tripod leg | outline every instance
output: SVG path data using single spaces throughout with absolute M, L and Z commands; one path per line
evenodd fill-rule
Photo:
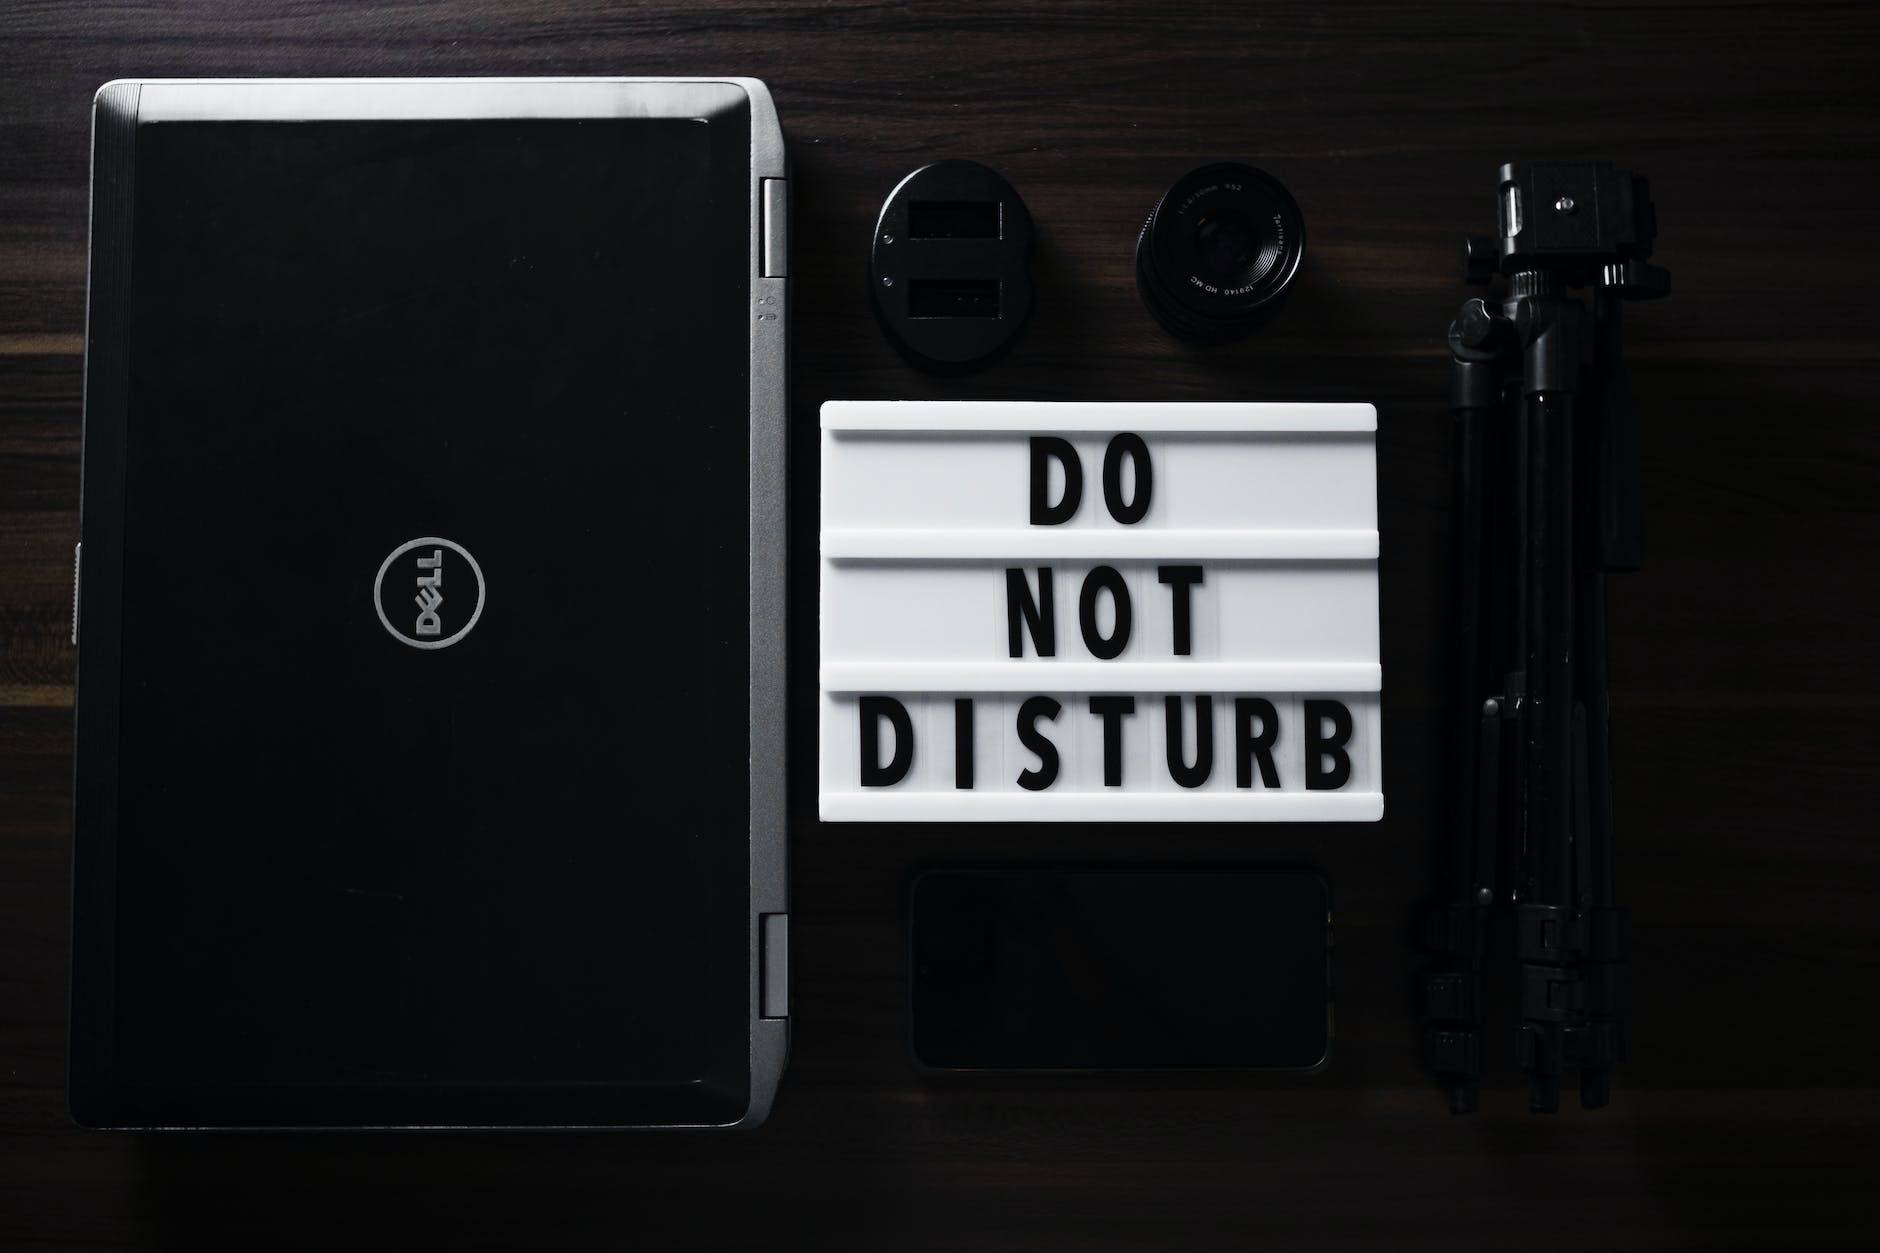
M 1580 893 L 1584 906 L 1584 1034 L 1580 1053 L 1582 1106 L 1599 1109 L 1609 1101 L 1611 1067 L 1624 1058 L 1624 979 L 1626 951 L 1625 912 L 1616 906 L 1613 871 L 1613 813 L 1611 797 L 1605 575 L 1597 569 L 1583 573 L 1579 628 L 1582 746 L 1580 847 Z
M 1456 418 L 1455 644 L 1452 659 L 1455 788 L 1446 899 L 1430 918 L 1429 944 L 1439 954 L 1436 969 L 1422 978 L 1423 1049 L 1426 1063 L 1446 1088 L 1453 1113 L 1472 1112 L 1478 1099 L 1481 1068 L 1485 920 L 1494 895 L 1497 810 L 1481 796 L 1495 797 L 1500 728 L 1499 703 L 1492 699 L 1485 636 L 1490 624 L 1483 588 L 1494 581 L 1488 542 L 1492 483 L 1491 432 L 1507 425 L 1500 388 L 1501 362 L 1495 351 L 1464 347 L 1451 327 L 1453 408 Z
M 1574 587 L 1575 581 L 1573 396 L 1563 391 L 1539 391 L 1526 398 L 1524 420 L 1528 493 L 1526 540 L 1527 709 L 1525 747 L 1524 902 L 1518 912 L 1521 983 L 1521 1054 L 1529 1078 L 1531 1110 L 1555 1112 L 1567 1049 L 1567 1031 L 1578 1009 L 1568 926 L 1577 904 L 1573 820 L 1574 772 Z
M 1480 899 L 1485 873 L 1492 882 L 1492 859 L 1485 872 L 1479 857 L 1482 816 L 1476 803 L 1484 741 L 1492 728 L 1481 712 L 1484 536 L 1487 509 L 1485 471 L 1487 432 L 1493 411 L 1471 406 L 1457 408 L 1456 539 L 1456 634 L 1452 663 L 1457 786 L 1453 808 L 1449 903 L 1441 912 L 1442 925 L 1435 939 L 1443 969 L 1424 980 L 1425 1059 L 1447 1088 L 1452 1113 L 1472 1113 L 1478 1100 L 1481 1066 L 1483 921 L 1487 904 Z

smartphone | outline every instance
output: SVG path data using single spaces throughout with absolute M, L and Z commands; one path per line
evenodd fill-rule
M 926 871 L 915 879 L 910 897 L 911 1043 L 917 1063 L 929 1069 L 994 1071 L 1235 1068 L 1312 1070 L 1326 1063 L 1330 1041 L 1331 907 L 1328 883 L 1312 870 L 1154 870 L 971 869 Z

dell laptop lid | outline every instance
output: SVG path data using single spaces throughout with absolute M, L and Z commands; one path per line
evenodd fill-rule
M 750 1125 L 765 1115 L 784 1059 L 783 570 L 785 258 L 782 138 L 765 88 L 751 79 L 113 82 L 96 101 L 78 640 L 73 1109 L 81 1123 L 118 1127 L 305 1127 Z

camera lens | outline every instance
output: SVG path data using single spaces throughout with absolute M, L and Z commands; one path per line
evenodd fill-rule
M 1197 343 L 1223 343 L 1247 334 L 1272 315 L 1291 286 L 1304 254 L 1304 223 L 1296 202 L 1276 178 L 1245 164 L 1220 163 L 1195 169 L 1174 184 L 1149 215 L 1137 244 L 1137 277 L 1140 296 L 1160 324 L 1177 337 Z

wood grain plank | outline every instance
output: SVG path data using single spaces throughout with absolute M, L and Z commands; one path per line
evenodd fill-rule
M 391 3 L 13 0 L 0 11 L 0 1075 L 0 1247 L 419 1245 L 470 1248 L 1079 1248 L 1826 1247 L 1870 1242 L 1864 1178 L 1880 1144 L 1869 999 L 1880 956 L 1880 852 L 1871 837 L 1880 668 L 1871 645 L 1880 498 L 1880 364 L 1867 329 L 1880 276 L 1880 6 L 1838 3 L 1342 4 L 971 3 Z M 821 827 L 812 812 L 814 596 L 794 600 L 792 831 L 797 970 L 794 1062 L 772 1125 L 752 1137 L 107 1137 L 73 1131 L 63 1101 L 71 750 L 70 548 L 76 537 L 90 95 L 115 75 L 727 73 L 766 77 L 790 135 L 795 193 L 792 553 L 815 553 L 816 408 L 833 397 L 1373 400 L 1379 408 L 1387 817 L 1375 827 L 1127 832 L 1008 827 L 947 831 Z M 1649 567 L 1613 583 L 1612 607 L 1621 893 L 1639 911 L 1637 1039 L 1612 1110 L 1529 1119 L 1503 1077 L 1476 1119 L 1451 1120 L 1417 1075 L 1408 1013 L 1409 929 L 1447 814 L 1442 728 L 1450 439 L 1442 331 L 1461 297 L 1455 245 L 1491 225 L 1497 162 L 1591 152 L 1650 173 L 1675 295 L 1629 318 L 1628 344 L 1643 425 Z M 1002 859 L 1143 862 L 1305 859 L 1332 877 L 1341 932 L 1335 1064 L 1318 1077 L 943 1082 L 914 1074 L 904 1052 L 903 890 L 917 866 Z M 878 334 L 863 288 L 869 231 L 883 195 L 914 165 L 953 154 L 995 163 L 1024 194 L 1040 229 L 1037 313 L 1010 357 L 985 374 L 945 379 L 912 372 Z M 1287 310 L 1255 339 L 1208 354 L 1173 345 L 1145 318 L 1133 289 L 1132 241 L 1151 202 L 1190 163 L 1245 154 L 1285 177 L 1309 221 L 1308 267 Z

